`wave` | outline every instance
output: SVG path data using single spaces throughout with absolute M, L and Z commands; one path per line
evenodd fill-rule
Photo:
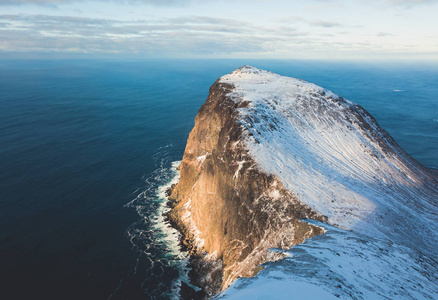
M 179 181 L 179 173 L 177 169 L 180 161 L 172 161 L 169 152 L 172 144 L 159 149 L 158 153 L 154 157 L 156 168 L 151 174 L 144 176 L 145 186 L 132 201 L 126 204 L 125 207 L 134 208 L 140 217 L 140 219 L 127 228 L 126 234 L 134 250 L 137 254 L 136 264 L 132 267 L 132 272 L 125 278 L 121 279 L 120 284 L 108 299 L 123 299 L 134 296 L 153 299 L 157 298 L 178 299 L 182 282 L 189 282 L 188 276 L 189 268 L 189 254 L 180 248 L 180 233 L 170 225 L 165 216 L 169 209 L 167 202 L 166 190 Z

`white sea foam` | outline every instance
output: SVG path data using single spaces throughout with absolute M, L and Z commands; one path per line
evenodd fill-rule
M 159 207 L 155 213 L 156 215 L 156 219 L 153 224 L 153 228 L 162 232 L 164 237 L 169 240 L 170 249 L 172 250 L 172 254 L 178 254 L 180 251 L 178 241 L 173 238 L 177 231 L 171 227 L 169 223 L 165 221 L 164 216 L 170 209 L 167 204 L 167 199 L 166 192 L 171 186 L 179 181 L 179 173 L 177 167 L 181 161 L 174 161 L 172 165 L 171 169 L 174 175 L 171 180 L 162 185 L 157 188 L 156 194 L 158 199 L 160 203 Z
M 179 171 L 176 169 L 180 161 L 171 162 L 171 168 L 167 167 L 168 164 L 164 158 L 151 176 L 145 178 L 147 188 L 126 206 L 134 207 L 142 219 L 129 227 L 127 233 L 133 246 L 139 253 L 136 264 L 133 270 L 133 275 L 139 277 L 144 276 L 143 282 L 145 297 L 178 299 L 182 281 L 190 285 L 188 273 L 190 269 L 188 253 L 183 251 L 180 246 L 180 233 L 169 224 L 165 217 L 166 213 L 169 212 L 168 199 L 165 192 L 173 185 L 177 183 L 179 179 Z M 170 268 L 178 270 L 179 276 L 169 284 L 169 274 L 166 274 Z M 155 282 L 162 276 L 164 280 L 159 280 L 157 288 L 149 286 L 149 282 Z M 148 267 L 145 274 L 145 264 Z
M 180 272 L 180 278 L 175 282 L 173 287 L 174 293 L 173 298 L 178 300 L 179 291 L 182 281 L 191 286 L 188 274 L 190 269 L 189 264 L 189 256 L 187 252 L 182 251 L 180 244 L 180 240 L 181 236 L 179 232 L 169 224 L 169 222 L 165 220 L 164 216 L 168 213 L 170 209 L 167 203 L 168 199 L 166 193 L 168 189 L 179 181 L 179 172 L 177 169 L 181 161 L 176 161 L 172 163 L 171 170 L 174 175 L 171 180 L 158 187 L 157 192 L 157 196 L 160 201 L 160 205 L 156 212 L 156 217 L 152 227 L 160 238 L 160 242 L 167 244 L 168 255 L 174 257 L 173 266 L 177 268 Z

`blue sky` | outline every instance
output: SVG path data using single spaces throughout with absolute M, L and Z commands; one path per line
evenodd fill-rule
M 438 0 L 351 0 L 347 1 L 333 0 L 288 1 L 284 0 L 226 0 L 222 1 L 202 0 L 115 0 L 111 1 L 63 0 L 0 0 L 0 56 L 21 55 L 133 56 L 140 57 L 213 57 L 243 58 L 320 59 L 415 59 L 438 60 Z

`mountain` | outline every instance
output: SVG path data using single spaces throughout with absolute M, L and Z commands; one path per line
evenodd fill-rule
M 183 235 L 183 242 L 192 254 L 193 283 L 201 288 L 204 296 L 211 297 L 224 290 L 239 277 L 257 277 L 246 280 L 241 279 L 219 297 L 244 298 L 250 293 L 257 295 L 267 292 L 271 295 L 298 292 L 303 285 L 316 293 L 314 297 L 326 296 L 358 298 L 377 297 L 432 298 L 437 295 L 437 222 L 438 176 L 436 171 L 425 168 L 406 153 L 397 144 L 362 107 L 320 87 L 302 80 L 285 77 L 249 66 L 245 66 L 227 75 L 223 76 L 212 85 L 207 101 L 198 112 L 179 168 L 180 180 L 170 191 L 171 211 L 168 217 Z M 299 260 L 302 253 L 311 261 Z M 320 275 L 315 277 L 309 276 L 308 270 Z M 352 271 L 344 274 L 346 268 Z

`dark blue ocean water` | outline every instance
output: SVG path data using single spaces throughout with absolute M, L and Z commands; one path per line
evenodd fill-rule
M 166 297 L 172 294 L 172 284 L 183 275 L 183 257 L 177 257 L 173 244 L 167 240 L 159 226 L 162 200 L 156 190 L 172 178 L 171 163 L 182 158 L 186 140 L 193 125 L 196 113 L 207 97 L 209 86 L 219 77 L 245 64 L 313 82 L 364 106 L 407 152 L 426 166 L 438 167 L 438 65 L 411 63 L 364 63 L 297 61 L 210 60 L 104 61 L 0 61 L 0 299 L 144 299 Z

